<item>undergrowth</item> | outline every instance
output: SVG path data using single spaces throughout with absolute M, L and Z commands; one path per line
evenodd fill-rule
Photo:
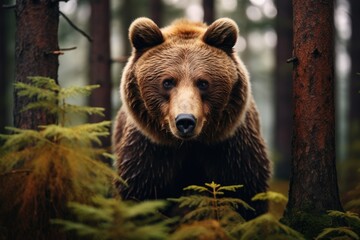
M 66 202 L 73 201 L 87 204 L 94 195 L 109 195 L 112 191 L 112 180 L 118 176 L 111 168 L 99 160 L 105 155 L 109 156 L 104 149 L 92 148 L 94 143 L 101 144 L 101 137 L 109 135 L 110 122 L 89 123 L 72 126 L 67 123 L 67 114 L 74 112 L 78 114 L 102 114 L 103 109 L 72 105 L 66 102 L 67 98 L 79 95 L 86 95 L 99 86 L 93 86 L 62 88 L 56 84 L 54 80 L 42 77 L 31 77 L 30 80 L 31 84 L 19 83 L 15 85 L 18 91 L 18 95 L 30 98 L 36 98 L 36 102 L 26 105 L 22 111 L 26 111 L 37 108 L 42 108 L 58 115 L 58 124 L 39 126 L 37 130 L 12 128 L 7 128 L 12 134 L 0 136 L 5 143 L 0 149 L 0 202 L 0 225 L 7 226 L 7 234 L 9 239 L 49 239 L 57 230 L 52 229 L 49 222 L 50 218 L 62 217 L 67 214 Z
M 192 185 L 183 190 L 195 193 L 170 200 L 177 203 L 179 208 L 187 211 L 183 217 L 170 218 L 161 213 L 167 201 L 147 201 L 138 203 L 121 200 L 121 197 L 116 195 L 113 182 L 119 176 L 110 167 L 101 161 L 105 156 L 111 158 L 103 148 L 93 148 L 94 144 L 101 145 L 101 137 L 109 135 L 110 122 L 90 123 L 71 125 L 67 118 L 69 113 L 84 114 L 102 114 L 103 109 L 67 104 L 67 98 L 79 95 L 89 95 L 96 86 L 61 88 L 51 79 L 40 77 L 33 77 L 30 84 L 20 83 L 16 85 L 19 95 L 38 100 L 25 106 L 24 111 L 41 108 L 58 115 L 58 124 L 39 126 L 37 130 L 7 128 L 12 134 L 0 136 L 4 143 L 0 148 L 0 239 L 92 239 L 111 240 L 120 239 L 127 240 L 168 239 L 173 240 L 214 239 L 304 239 L 301 234 L 281 223 L 270 212 L 247 222 L 236 209 L 252 210 L 250 204 L 238 198 L 228 198 L 226 192 L 234 192 L 245 186 L 241 185 L 224 186 L 214 182 L 204 184 L 204 186 Z M 340 237 L 342 239 L 359 239 L 360 219 L 356 213 L 332 211 L 328 213 L 331 217 L 343 219 L 343 225 L 325 229 L 316 239 L 328 239 Z M 280 193 L 270 192 L 260 193 L 253 197 L 251 201 L 268 201 L 283 205 L 287 204 L 287 198 Z M 358 199 L 348 203 L 358 207 Z
M 274 217 L 270 213 L 262 215 L 254 219 L 246 222 L 236 209 L 242 208 L 253 210 L 249 204 L 238 198 L 231 198 L 225 197 L 227 191 L 236 191 L 245 186 L 241 185 L 222 186 L 213 182 L 211 183 L 205 183 L 205 186 L 192 185 L 184 189 L 199 193 L 188 196 L 183 196 L 177 199 L 170 199 L 179 203 L 179 207 L 190 209 L 180 221 L 180 226 L 174 234 L 172 235 L 173 239 L 262 239 L 303 239 L 302 235 L 287 226 L 282 224 Z M 272 201 L 283 204 L 287 203 L 287 198 L 280 193 L 270 192 L 257 194 L 252 201 Z

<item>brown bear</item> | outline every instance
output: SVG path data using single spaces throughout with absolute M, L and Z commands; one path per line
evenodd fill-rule
M 248 202 L 256 211 L 239 210 L 245 218 L 250 219 L 265 212 L 267 208 L 267 202 L 252 202 L 251 198 L 256 194 L 267 190 L 270 167 L 265 145 L 260 131 L 258 114 L 250 88 L 249 76 L 246 68 L 233 49 L 239 33 L 236 23 L 229 18 L 222 18 L 209 25 L 182 20 L 178 20 L 171 25 L 161 29 L 149 18 L 138 18 L 129 27 L 129 37 L 133 47 L 133 51 L 122 75 L 120 91 L 123 104 L 116 118 L 113 137 L 117 171 L 129 186 L 117 185 L 123 198 L 140 200 L 151 199 L 165 199 L 171 197 L 177 197 L 183 194 L 183 188 L 191 184 L 200 185 L 214 181 L 222 185 L 244 184 L 244 188 L 233 195 Z

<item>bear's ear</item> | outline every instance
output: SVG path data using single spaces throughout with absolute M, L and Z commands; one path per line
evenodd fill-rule
M 129 30 L 129 38 L 133 46 L 136 50 L 143 50 L 160 44 L 164 42 L 164 38 L 159 28 L 151 19 L 143 17 L 137 19 L 130 25 Z
M 206 31 L 203 37 L 203 41 L 208 44 L 215 47 L 219 48 L 227 52 L 231 52 L 237 40 L 237 39 L 239 32 L 237 25 L 234 21 L 228 18 L 220 18 L 211 24 Z

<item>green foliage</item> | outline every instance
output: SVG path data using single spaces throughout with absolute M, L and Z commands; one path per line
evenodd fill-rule
M 321 233 L 315 238 L 316 240 L 321 239 L 328 239 L 331 237 L 332 240 L 333 238 L 334 237 L 349 237 L 346 239 L 353 239 L 357 240 L 360 239 L 358 235 L 349 228 L 347 227 L 336 227 L 332 228 L 325 228 L 322 233 Z
M 244 240 L 250 239 L 255 240 L 271 239 L 278 240 L 283 239 L 292 240 L 297 240 L 304 239 L 301 234 L 287 226 L 279 222 L 270 214 L 265 214 L 243 224 L 239 225 L 232 229 L 231 234 L 235 239 Z
M 60 125 L 64 125 L 66 122 L 66 114 L 76 113 L 77 114 L 94 114 L 103 115 L 103 110 L 102 108 L 74 105 L 66 103 L 67 99 L 78 96 L 86 96 L 90 95 L 93 90 L 99 87 L 99 85 L 79 86 L 75 86 L 67 88 L 61 88 L 53 79 L 42 77 L 29 77 L 31 84 L 22 83 L 22 82 L 15 83 L 15 87 L 18 91 L 18 96 L 22 96 L 30 98 L 34 98 L 38 101 L 27 104 L 23 110 L 24 111 L 36 108 L 40 108 L 45 109 L 51 113 L 55 113 L 59 118 Z
M 334 227 L 326 228 L 315 238 L 317 239 L 327 239 L 330 237 L 347 237 L 351 239 L 360 239 L 359 235 L 360 233 L 360 219 L 358 215 L 358 214 L 351 212 L 345 212 L 330 210 L 332 211 L 328 211 L 328 215 L 334 218 L 334 219 L 338 218 L 343 220 L 342 223 L 345 223 L 346 226 L 338 226 Z
M 183 224 L 172 234 L 171 235 L 169 239 L 172 240 L 194 240 L 198 239 L 211 240 L 223 240 L 232 239 L 230 235 L 226 231 L 220 224 L 218 221 L 214 220 L 203 220 L 201 221 L 197 221 L 193 222 L 190 224 Z
M 118 178 L 116 173 L 109 167 L 101 161 L 107 153 L 104 149 L 94 148 L 93 144 L 101 144 L 101 137 L 109 135 L 110 122 L 104 122 L 71 126 L 65 126 L 65 117 L 68 112 L 80 112 L 92 114 L 99 113 L 103 110 L 66 104 L 66 98 L 78 94 L 88 94 L 96 86 L 80 87 L 73 87 L 69 89 L 62 89 L 51 79 L 40 77 L 33 77 L 30 84 L 18 83 L 16 86 L 21 96 L 38 99 L 36 103 L 27 105 L 25 109 L 37 108 L 39 107 L 58 114 L 61 120 L 59 125 L 53 125 L 39 126 L 37 130 L 26 129 L 8 128 L 13 134 L 0 136 L 4 141 L 4 145 L 0 149 L 0 197 L 2 201 L 0 205 L 0 215 L 10 214 L 16 223 L 17 228 L 31 228 L 40 230 L 44 225 L 48 224 L 49 218 L 60 217 L 66 213 L 66 202 L 71 201 L 86 203 L 95 195 L 107 195 L 113 192 L 113 178 Z
M 158 211 L 164 207 L 166 203 L 163 201 L 147 201 L 135 204 L 131 202 L 120 201 L 119 199 L 107 199 L 98 196 L 93 198 L 92 204 L 90 205 L 75 203 L 70 203 L 69 207 L 75 215 L 77 220 L 73 221 L 56 219 L 51 222 L 63 226 L 64 230 L 73 232 L 81 238 L 90 239 L 113 240 L 121 239 L 124 240 L 145 240 L 150 239 L 155 240 L 168 239 L 170 229 L 169 225 L 173 220 L 164 220 Z
M 280 204 L 285 205 L 287 204 L 288 200 L 288 198 L 284 195 L 280 193 L 271 191 L 266 191 L 268 192 L 260 193 L 256 194 L 252 199 L 252 201 L 262 200 L 263 201 L 269 201 Z
M 182 224 L 180 226 L 171 237 L 176 240 L 191 239 L 277 239 L 304 239 L 302 235 L 296 231 L 285 225 L 280 223 L 274 216 L 268 213 L 260 216 L 250 221 L 246 222 L 240 214 L 235 210 L 240 207 L 248 209 L 252 209 L 250 205 L 240 199 L 223 197 L 226 191 L 235 191 L 243 186 L 242 185 L 222 186 L 213 182 L 207 183 L 203 186 L 191 185 L 183 190 L 191 190 L 198 193 L 193 195 L 180 197 L 181 198 L 171 200 L 179 203 L 179 207 L 184 208 L 190 208 L 189 212 L 185 214 L 181 220 Z M 284 195 L 274 192 L 258 193 L 253 199 L 254 201 L 261 200 L 271 201 L 282 204 L 286 203 L 287 199 Z
M 243 185 L 222 186 L 213 182 L 211 183 L 205 183 L 205 188 L 204 186 L 192 185 L 183 189 L 188 190 L 200 193 L 207 193 L 208 196 L 204 195 L 200 195 L 196 194 L 188 196 L 184 196 L 177 199 L 169 199 L 179 203 L 179 207 L 183 208 L 187 207 L 191 209 L 183 218 L 183 222 L 190 222 L 196 220 L 213 219 L 219 221 L 227 219 L 226 216 L 233 215 L 231 216 L 235 217 L 235 215 L 237 220 L 244 221 L 243 217 L 235 211 L 239 207 L 244 207 L 244 208 L 253 210 L 253 208 L 243 200 L 235 198 L 229 198 L 223 197 L 219 198 L 219 195 L 224 195 L 224 191 L 235 191 L 238 189 L 243 187 Z

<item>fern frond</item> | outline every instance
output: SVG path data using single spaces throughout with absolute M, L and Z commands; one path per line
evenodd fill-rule
M 162 201 L 143 201 L 145 202 L 140 202 L 134 205 L 130 208 L 128 210 L 124 216 L 126 218 L 133 218 L 141 216 L 144 216 L 155 213 L 158 209 L 162 209 L 167 205 L 166 202 Z
M 329 239 L 330 236 L 338 236 L 338 237 L 342 236 L 346 236 L 352 238 L 350 239 L 358 240 L 360 239 L 359 235 L 358 235 L 348 227 L 338 227 L 334 228 L 326 228 L 315 238 L 316 240 L 323 239 Z
M 212 207 L 206 206 L 202 206 L 204 207 L 198 207 L 195 209 L 186 213 L 182 219 L 181 218 L 181 222 L 190 222 L 207 219 L 213 219 L 215 218 L 214 214 L 214 210 Z
M 58 220 L 52 222 L 63 226 L 65 230 L 73 231 L 78 235 L 86 236 L 89 239 L 106 239 L 113 240 L 118 239 L 129 240 L 168 239 L 170 229 L 168 225 L 172 223 L 172 220 L 162 220 L 158 212 L 164 205 L 164 203 L 159 201 L 136 204 L 115 199 L 108 199 L 98 196 L 93 198 L 93 205 L 75 204 L 71 204 L 71 208 L 78 221 Z
M 207 192 L 211 193 L 208 189 L 208 188 L 201 186 L 195 185 L 191 185 L 186 187 L 182 190 L 190 190 L 198 192 Z
M 180 208 L 189 207 L 189 208 L 205 206 L 210 206 L 213 201 L 213 198 L 205 196 L 196 195 L 193 195 L 189 196 L 183 196 L 179 198 L 175 199 L 176 198 L 170 198 L 168 199 L 169 201 L 178 202 Z
M 334 210 L 330 210 L 328 211 L 327 211 L 329 216 L 335 217 L 346 218 L 356 221 L 358 221 L 360 224 L 360 219 L 358 214 L 353 212 L 347 211 L 348 212 L 343 212 Z
M 235 226 L 231 231 L 231 235 L 237 239 L 245 240 L 250 239 L 256 240 L 267 239 L 274 235 L 279 236 L 284 236 L 288 239 L 300 240 L 304 239 L 302 235 L 296 231 L 287 226 L 282 224 L 275 219 L 271 214 L 264 214 L 254 219 L 242 224 Z
M 54 224 L 60 225 L 62 226 L 64 231 L 71 231 L 76 232 L 79 236 L 86 237 L 86 236 L 93 237 L 92 239 L 103 239 L 105 240 L 107 238 L 100 238 L 103 236 L 99 236 L 99 232 L 98 229 L 95 228 L 85 224 L 73 222 L 72 221 L 57 219 L 51 220 L 52 221 L 50 222 Z
M 247 203 L 241 199 L 237 198 L 219 198 L 217 204 L 221 206 L 230 206 L 236 209 L 236 208 L 243 207 L 248 210 L 252 210 L 255 211 L 255 209 L 253 208 Z
M 243 185 L 231 185 L 227 186 L 222 186 L 217 189 L 217 191 L 230 191 L 235 192 L 239 189 L 245 186 Z
M 288 198 L 284 195 L 280 193 L 271 191 L 266 191 L 268 192 L 259 193 L 254 196 L 254 197 L 250 200 L 255 201 L 259 200 L 268 201 L 266 200 L 271 201 L 276 203 L 285 204 L 288 202 Z
M 91 219 L 91 221 L 113 221 L 113 217 L 111 214 L 111 209 L 107 208 L 99 208 L 92 206 L 78 203 L 74 202 L 70 202 L 68 205 L 71 210 L 77 215 L 80 221 L 84 221 L 88 219 Z

